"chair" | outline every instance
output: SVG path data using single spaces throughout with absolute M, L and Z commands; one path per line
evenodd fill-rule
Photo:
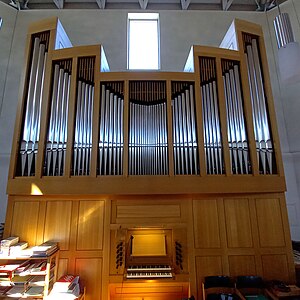
M 239 299 L 235 292 L 235 288 L 233 283 L 230 277 L 226 276 L 208 276 L 204 278 L 204 282 L 202 284 L 203 299 L 210 300 L 232 300 Z
M 236 280 L 236 292 L 242 300 L 262 300 L 269 299 L 267 295 L 266 288 L 265 284 L 262 278 L 258 276 L 238 276 Z

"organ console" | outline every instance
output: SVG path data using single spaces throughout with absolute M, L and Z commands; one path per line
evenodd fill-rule
M 119 300 L 136 299 L 186 299 L 192 295 L 201 300 L 201 282 L 205 276 L 226 274 L 232 276 L 254 274 L 269 278 L 275 275 L 281 280 L 294 281 L 294 269 L 284 195 L 285 183 L 262 32 L 258 25 L 239 20 L 235 21 L 222 43 L 222 48 L 193 46 L 187 60 L 185 72 L 110 72 L 103 48 L 99 46 L 72 47 L 59 21 L 53 18 L 31 26 L 29 30 L 27 55 L 12 151 L 7 191 L 9 195 L 5 235 L 19 236 L 33 244 L 40 244 L 45 238 L 59 241 L 61 250 L 59 272 L 78 273 L 87 282 L 86 300 L 103 299 Z M 33 187 L 39 188 L 38 196 Z

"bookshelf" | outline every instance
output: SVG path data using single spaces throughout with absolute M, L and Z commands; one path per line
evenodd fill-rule
M 0 267 L 6 265 L 19 265 L 19 267 L 7 272 L 7 278 L 0 278 L 0 299 L 5 299 L 8 297 L 17 297 L 20 299 L 28 299 L 32 298 L 37 299 L 45 299 L 57 278 L 57 270 L 59 254 L 59 250 L 48 256 L 30 257 L 22 257 L 0 256 Z M 7 284 L 7 290 L 4 289 Z

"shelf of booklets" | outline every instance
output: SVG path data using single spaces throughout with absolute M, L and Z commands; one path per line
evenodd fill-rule
M 0 256 L 0 266 L 7 264 L 13 264 L 20 265 L 20 269 L 21 268 L 28 263 L 35 263 L 42 262 L 46 263 L 46 268 L 42 270 L 37 270 L 33 272 L 26 274 L 26 270 L 22 273 L 18 268 L 11 272 L 9 279 L 0 279 L 0 300 L 17 298 L 18 299 L 45 299 L 52 287 L 57 278 L 57 270 L 59 255 L 59 249 L 52 254 L 48 256 L 28 257 L 14 257 L 8 256 L 6 257 Z M 18 293 L 13 296 L 11 295 L 11 291 L 15 286 L 15 291 L 18 287 L 23 288 L 23 292 L 19 294 Z M 2 295 L 1 290 L 6 289 L 1 284 L 8 285 L 7 289 L 11 286 L 13 286 Z

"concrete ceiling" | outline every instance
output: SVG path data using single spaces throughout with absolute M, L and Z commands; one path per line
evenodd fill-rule
M 265 11 L 274 8 L 276 4 L 276 0 L 0 0 L 1 1 L 14 7 L 19 10 L 26 9 L 138 9 L 147 10 L 159 9 L 208 10 L 221 10 L 225 11 L 229 10 L 242 11 Z M 280 4 L 288 0 L 277 0 L 277 3 Z

